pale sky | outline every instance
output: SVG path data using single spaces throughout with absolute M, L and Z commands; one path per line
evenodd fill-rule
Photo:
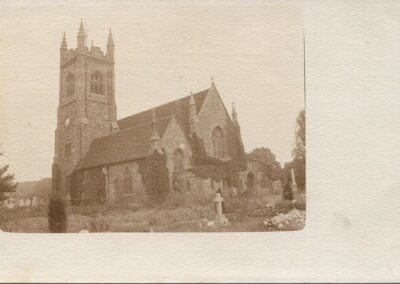
M 9 164 L 18 181 L 33 180 L 51 176 L 51 167 L 54 151 L 54 134 L 58 101 L 59 75 L 59 49 L 63 32 L 67 35 L 68 48 L 75 47 L 80 18 L 84 19 L 88 35 L 88 46 L 94 39 L 94 44 L 105 50 L 108 28 L 112 28 L 115 45 L 116 95 L 118 119 L 210 87 L 211 75 L 230 113 L 232 100 L 235 102 L 246 152 L 262 146 L 270 148 L 280 163 L 289 162 L 294 141 L 295 120 L 298 112 L 304 108 L 303 63 L 303 26 L 301 9 L 288 2 L 279 2 L 272 6 L 266 2 L 256 1 L 248 2 L 218 1 L 197 3 L 193 2 L 122 1 L 118 2 L 89 1 L 84 5 L 72 2 L 57 5 L 49 3 L 26 7 L 22 4 L 11 7 L 4 1 L 0 10 L 0 134 L 1 148 L 5 153 L 0 162 Z

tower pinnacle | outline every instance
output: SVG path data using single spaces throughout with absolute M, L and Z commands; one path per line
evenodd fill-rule
M 114 45 L 114 42 L 111 29 L 110 27 L 109 32 L 107 44 L 107 46 L 112 45 Z
M 81 19 L 80 25 L 77 37 L 78 46 L 77 47 L 78 51 L 83 51 L 85 49 L 86 45 L 86 35 L 84 30 L 83 19 Z
M 63 37 L 61 45 L 61 49 L 67 49 L 67 47 L 66 34 L 64 31 L 63 36 Z
M 114 42 L 111 29 L 110 27 L 107 43 L 107 54 L 106 54 L 109 59 L 113 61 L 114 59 Z
M 80 25 L 78 33 L 78 37 L 81 36 L 85 37 L 86 36 L 85 34 L 83 22 L 83 20 L 81 17 Z

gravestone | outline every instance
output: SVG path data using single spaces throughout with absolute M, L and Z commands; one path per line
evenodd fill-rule
M 33 196 L 31 201 L 31 205 L 34 207 L 40 206 L 39 205 L 39 201 L 38 197 L 34 196 Z
M 294 170 L 292 167 L 291 171 L 292 181 L 292 188 L 293 192 L 297 192 L 297 185 L 296 183 Z
M 216 220 L 216 224 L 226 224 L 229 222 L 223 213 L 222 207 L 222 203 L 224 200 L 221 196 L 221 194 L 219 193 L 217 193 L 215 198 L 214 199 L 215 204 L 216 202 L 217 211 Z

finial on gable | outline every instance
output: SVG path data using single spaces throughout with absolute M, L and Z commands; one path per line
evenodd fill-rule
M 152 124 L 153 132 L 157 132 L 157 119 L 155 109 L 154 107 L 152 110 Z
M 215 77 L 211 76 L 211 85 L 214 85 L 214 78 Z
M 151 154 L 152 154 L 156 151 L 158 151 L 161 155 L 162 151 L 160 145 L 160 137 L 157 128 L 157 123 L 155 111 L 155 108 L 153 108 L 152 113 L 152 134 L 150 139 L 151 143 Z
M 193 92 L 191 90 L 190 95 L 190 105 L 195 105 L 195 101 Z
M 190 97 L 189 116 L 189 124 L 190 136 L 192 136 L 195 132 L 198 136 L 199 133 L 198 126 L 198 117 L 196 103 L 195 101 L 193 92 L 192 91 Z

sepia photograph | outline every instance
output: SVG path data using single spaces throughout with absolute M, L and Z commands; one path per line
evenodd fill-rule
M 164 4 L 156 7 L 135 4 L 128 18 L 124 9 L 114 8 L 111 13 L 100 7 L 97 12 L 63 11 L 57 7 L 50 8 L 57 13 L 31 14 L 27 8 L 13 8 L 2 21 L 5 30 L 14 29 L 15 33 L 4 33 L 0 57 L 4 65 L 1 80 L 3 111 L 1 117 L 4 134 L 1 138 L 2 164 L 1 212 L 0 229 L 5 232 L 59 233 L 68 232 L 260 232 L 301 230 L 305 224 L 306 209 L 305 86 L 305 44 L 301 9 L 292 6 L 278 5 L 262 10 L 250 5 L 244 5 L 245 13 L 237 6 L 213 5 L 207 7 L 192 5 L 171 6 Z
M 193 283 L 349 283 L 396 283 L 400 281 L 399 164 L 400 70 L 400 2 L 385 0 L 345 0 L 328 1 L 308 0 L 145 0 L 2 0 L 0 4 L 0 283 Z

